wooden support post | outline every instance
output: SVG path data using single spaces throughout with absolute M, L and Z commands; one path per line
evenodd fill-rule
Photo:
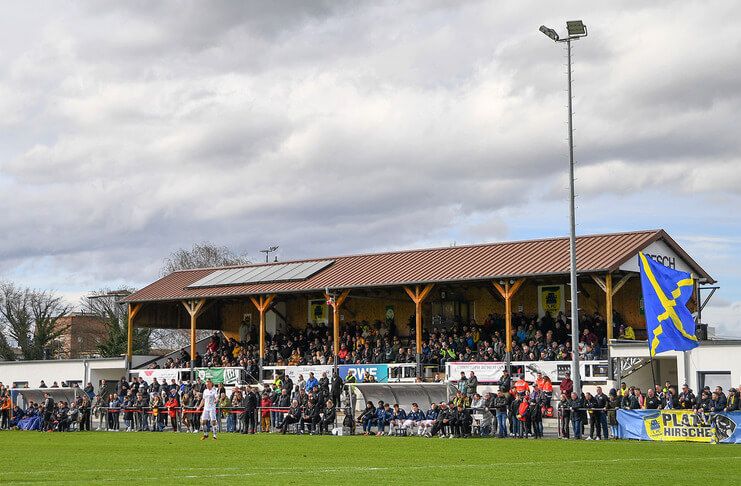
M 334 298 L 328 293 L 324 293 L 329 306 L 331 306 L 333 311 L 333 365 L 335 372 L 339 364 L 338 362 L 338 358 L 340 335 L 340 309 L 346 299 L 349 296 L 350 290 L 348 289 L 342 292 L 338 297 Z
M 196 349 L 196 325 L 197 319 L 202 312 L 206 301 L 204 298 L 199 300 L 182 301 L 182 304 L 190 316 L 190 371 L 191 369 L 190 378 L 192 382 L 195 378 L 194 374 Z
M 415 334 L 416 356 L 416 375 L 418 378 L 422 378 L 422 364 L 421 360 L 422 340 L 422 304 L 429 294 L 434 286 L 434 284 L 428 284 L 421 290 L 418 284 L 413 291 L 410 287 L 403 287 L 415 304 Z
M 604 280 L 596 275 L 591 275 L 591 277 L 598 286 L 602 289 L 605 294 L 605 310 L 606 336 L 608 341 L 614 338 L 613 331 L 614 326 L 613 309 L 613 298 L 617 293 L 633 275 L 629 274 L 624 275 L 617 283 L 613 285 L 613 275 L 610 273 L 606 273 Z
M 250 299 L 257 309 L 259 313 L 259 373 L 258 380 L 260 384 L 262 384 L 263 378 L 263 365 L 265 353 L 265 334 L 266 330 L 265 317 L 265 313 L 269 308 L 276 296 L 275 293 L 267 296 L 260 295 L 259 297 L 250 296 Z
M 133 346 L 134 324 L 134 320 L 136 316 L 141 308 L 143 304 L 141 303 L 137 303 L 135 304 L 128 304 L 128 318 L 127 341 L 127 371 L 131 369 L 132 365 L 133 355 Z
M 606 335 L 608 342 L 608 346 L 610 340 L 613 339 L 613 289 L 612 274 L 608 272 L 605 277 L 606 308 Z
M 505 282 L 503 288 L 499 282 L 493 282 L 493 285 L 505 301 L 505 328 L 506 358 L 507 366 L 509 369 L 509 364 L 511 360 L 512 342 L 512 324 L 511 299 L 518 291 L 524 283 L 525 278 L 514 281 L 511 285 L 509 280 Z

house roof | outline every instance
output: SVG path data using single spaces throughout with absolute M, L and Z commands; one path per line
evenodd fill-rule
M 565 237 L 543 239 L 364 254 L 302 260 L 296 262 L 335 260 L 332 264 L 305 280 L 197 287 L 188 287 L 216 270 L 227 268 L 244 268 L 279 264 L 273 263 L 176 271 L 158 280 L 125 298 L 122 302 L 141 302 L 240 296 L 273 293 L 282 294 L 358 288 L 386 287 L 417 284 L 474 281 L 481 281 L 504 278 L 564 275 L 569 273 L 569 239 Z M 612 272 L 653 242 L 662 240 L 693 269 L 700 278 L 710 283 L 715 282 L 663 229 L 582 236 L 577 237 L 577 268 L 580 273 Z

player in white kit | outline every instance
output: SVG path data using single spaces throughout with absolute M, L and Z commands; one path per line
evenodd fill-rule
M 203 410 L 201 418 L 201 423 L 204 433 L 201 440 L 206 440 L 208 437 L 209 426 L 213 432 L 213 439 L 217 440 L 217 412 L 216 410 L 218 394 L 218 390 L 215 388 L 211 379 L 207 379 L 206 384 L 206 389 L 203 390 L 200 406 Z

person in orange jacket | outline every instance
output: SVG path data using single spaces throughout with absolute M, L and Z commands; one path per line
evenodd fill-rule
M 517 393 L 523 395 L 528 394 L 530 389 L 528 383 L 524 379 L 524 375 L 520 375 L 520 377 L 515 383 L 514 387 Z
M 0 424 L 0 428 L 5 429 L 9 429 L 10 423 L 10 416 L 12 401 L 10 396 L 6 393 L 0 400 L 0 418 L 1 416 Z

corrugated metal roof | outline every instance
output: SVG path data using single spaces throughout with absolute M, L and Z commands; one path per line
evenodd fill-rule
M 214 272 L 215 268 L 178 271 L 166 276 L 125 298 L 123 302 L 138 302 L 249 295 L 269 293 L 321 292 L 326 288 L 335 289 L 383 287 L 411 284 L 492 280 L 500 278 L 556 275 L 569 273 L 569 238 L 556 238 L 522 241 L 332 257 L 334 264 L 304 280 L 207 287 L 187 288 L 192 284 Z M 661 229 L 631 232 L 583 236 L 577 238 L 577 268 L 580 273 L 614 271 L 639 251 L 655 241 L 662 239 L 694 269 L 698 275 L 712 282 L 712 278 L 698 265 Z M 299 260 L 305 262 L 319 262 L 328 258 Z M 245 268 L 280 264 L 245 265 Z

